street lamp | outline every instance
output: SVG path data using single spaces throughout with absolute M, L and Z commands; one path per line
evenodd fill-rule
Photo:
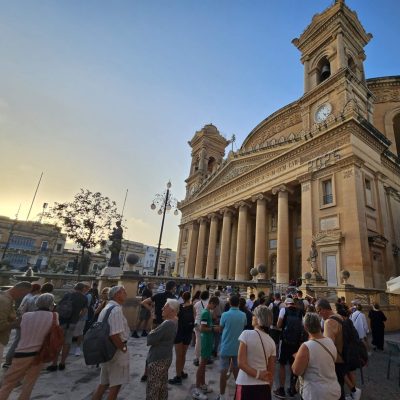
M 156 194 L 150 207 L 153 211 L 158 208 L 157 214 L 162 215 L 162 220 L 157 251 L 155 263 L 154 275 L 157 276 L 158 263 L 160 254 L 160 249 L 163 231 L 164 225 L 165 216 L 166 212 L 174 210 L 174 214 L 176 217 L 179 213 L 177 207 L 177 199 L 173 197 L 170 191 L 171 186 L 171 182 L 169 181 L 166 186 L 166 190 L 161 194 Z

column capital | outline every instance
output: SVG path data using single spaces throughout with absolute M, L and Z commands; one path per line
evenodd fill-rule
M 216 219 L 220 219 L 220 216 L 218 212 L 213 212 L 209 214 L 208 213 L 207 217 L 212 220 Z
M 245 201 L 240 201 L 234 204 L 235 209 L 236 208 L 239 209 L 243 207 L 251 208 L 251 204 Z
M 304 174 L 297 177 L 296 178 L 300 183 L 304 183 L 308 181 L 311 181 L 313 176 L 313 173 L 311 172 Z
M 235 211 L 235 210 L 230 207 L 227 207 L 223 208 L 219 211 L 221 215 L 225 216 L 226 215 L 230 213 L 233 217 L 233 215 Z
M 208 221 L 207 217 L 201 217 L 197 219 L 197 223 L 201 224 L 203 223 L 207 223 Z
M 277 186 L 273 188 L 272 189 L 272 194 L 275 195 L 279 193 L 280 192 L 288 192 L 289 194 L 293 194 L 293 190 L 286 185 L 282 184 L 282 185 Z
M 251 198 L 252 201 L 255 202 L 259 201 L 260 200 L 265 200 L 269 202 L 270 200 L 271 202 L 271 197 L 266 195 L 262 193 L 258 193 L 260 194 L 253 195 Z

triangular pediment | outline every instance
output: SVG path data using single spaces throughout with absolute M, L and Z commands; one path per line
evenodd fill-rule
M 192 196 L 191 200 L 204 195 L 229 183 L 247 173 L 270 161 L 284 153 L 294 145 L 291 143 L 285 143 L 273 147 L 269 149 L 263 149 L 233 154 L 231 153 L 229 157 L 215 173 L 205 180 Z

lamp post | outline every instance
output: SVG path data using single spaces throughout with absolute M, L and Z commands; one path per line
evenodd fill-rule
M 161 194 L 156 194 L 151 205 L 151 209 L 154 210 L 158 209 L 157 213 L 162 216 L 162 220 L 157 251 L 155 263 L 154 274 L 156 277 L 157 275 L 158 264 L 159 260 L 161 243 L 164 225 L 165 217 L 166 212 L 174 209 L 174 214 L 176 217 L 179 213 L 177 207 L 177 201 L 172 195 L 170 191 L 171 186 L 171 182 L 169 181 L 166 186 L 166 190 Z

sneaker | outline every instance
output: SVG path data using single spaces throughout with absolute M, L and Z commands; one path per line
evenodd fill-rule
M 188 378 L 188 374 L 183 371 L 182 370 L 181 377 L 183 379 L 187 379 Z
M 199 365 L 199 360 L 198 359 L 194 359 L 193 362 L 194 365 L 198 367 Z
M 142 382 L 146 382 L 147 380 L 147 375 L 143 375 L 140 380 Z
M 50 365 L 45 369 L 50 372 L 54 372 L 57 371 L 58 367 L 57 369 L 57 365 Z
M 147 337 L 148 335 L 147 331 L 145 330 L 144 329 L 141 335 L 143 337 Z
M 361 389 L 357 388 L 356 387 L 356 391 L 351 393 L 350 395 L 352 400 L 359 400 L 361 397 Z
M 131 336 L 135 338 L 139 338 L 139 336 L 137 332 L 135 331 L 137 330 L 133 331 L 132 335 Z
M 198 388 L 194 388 L 192 392 L 192 398 L 198 400 L 206 400 L 208 399 L 206 395 Z
M 274 396 L 282 399 L 285 399 L 286 397 L 285 391 L 283 387 L 281 387 L 273 391 Z
M 81 354 L 81 348 L 79 347 L 77 347 L 74 353 L 75 356 L 80 356 Z
M 212 393 L 213 390 L 212 389 L 207 386 L 209 385 L 204 384 L 203 386 L 202 384 L 200 388 L 201 390 L 204 394 L 211 393 Z
M 173 378 L 168 380 L 169 384 L 174 385 L 182 385 L 182 378 L 177 376 L 176 376 Z
M 58 370 L 63 371 L 61 370 L 65 370 L 65 364 L 60 363 L 58 366 Z

